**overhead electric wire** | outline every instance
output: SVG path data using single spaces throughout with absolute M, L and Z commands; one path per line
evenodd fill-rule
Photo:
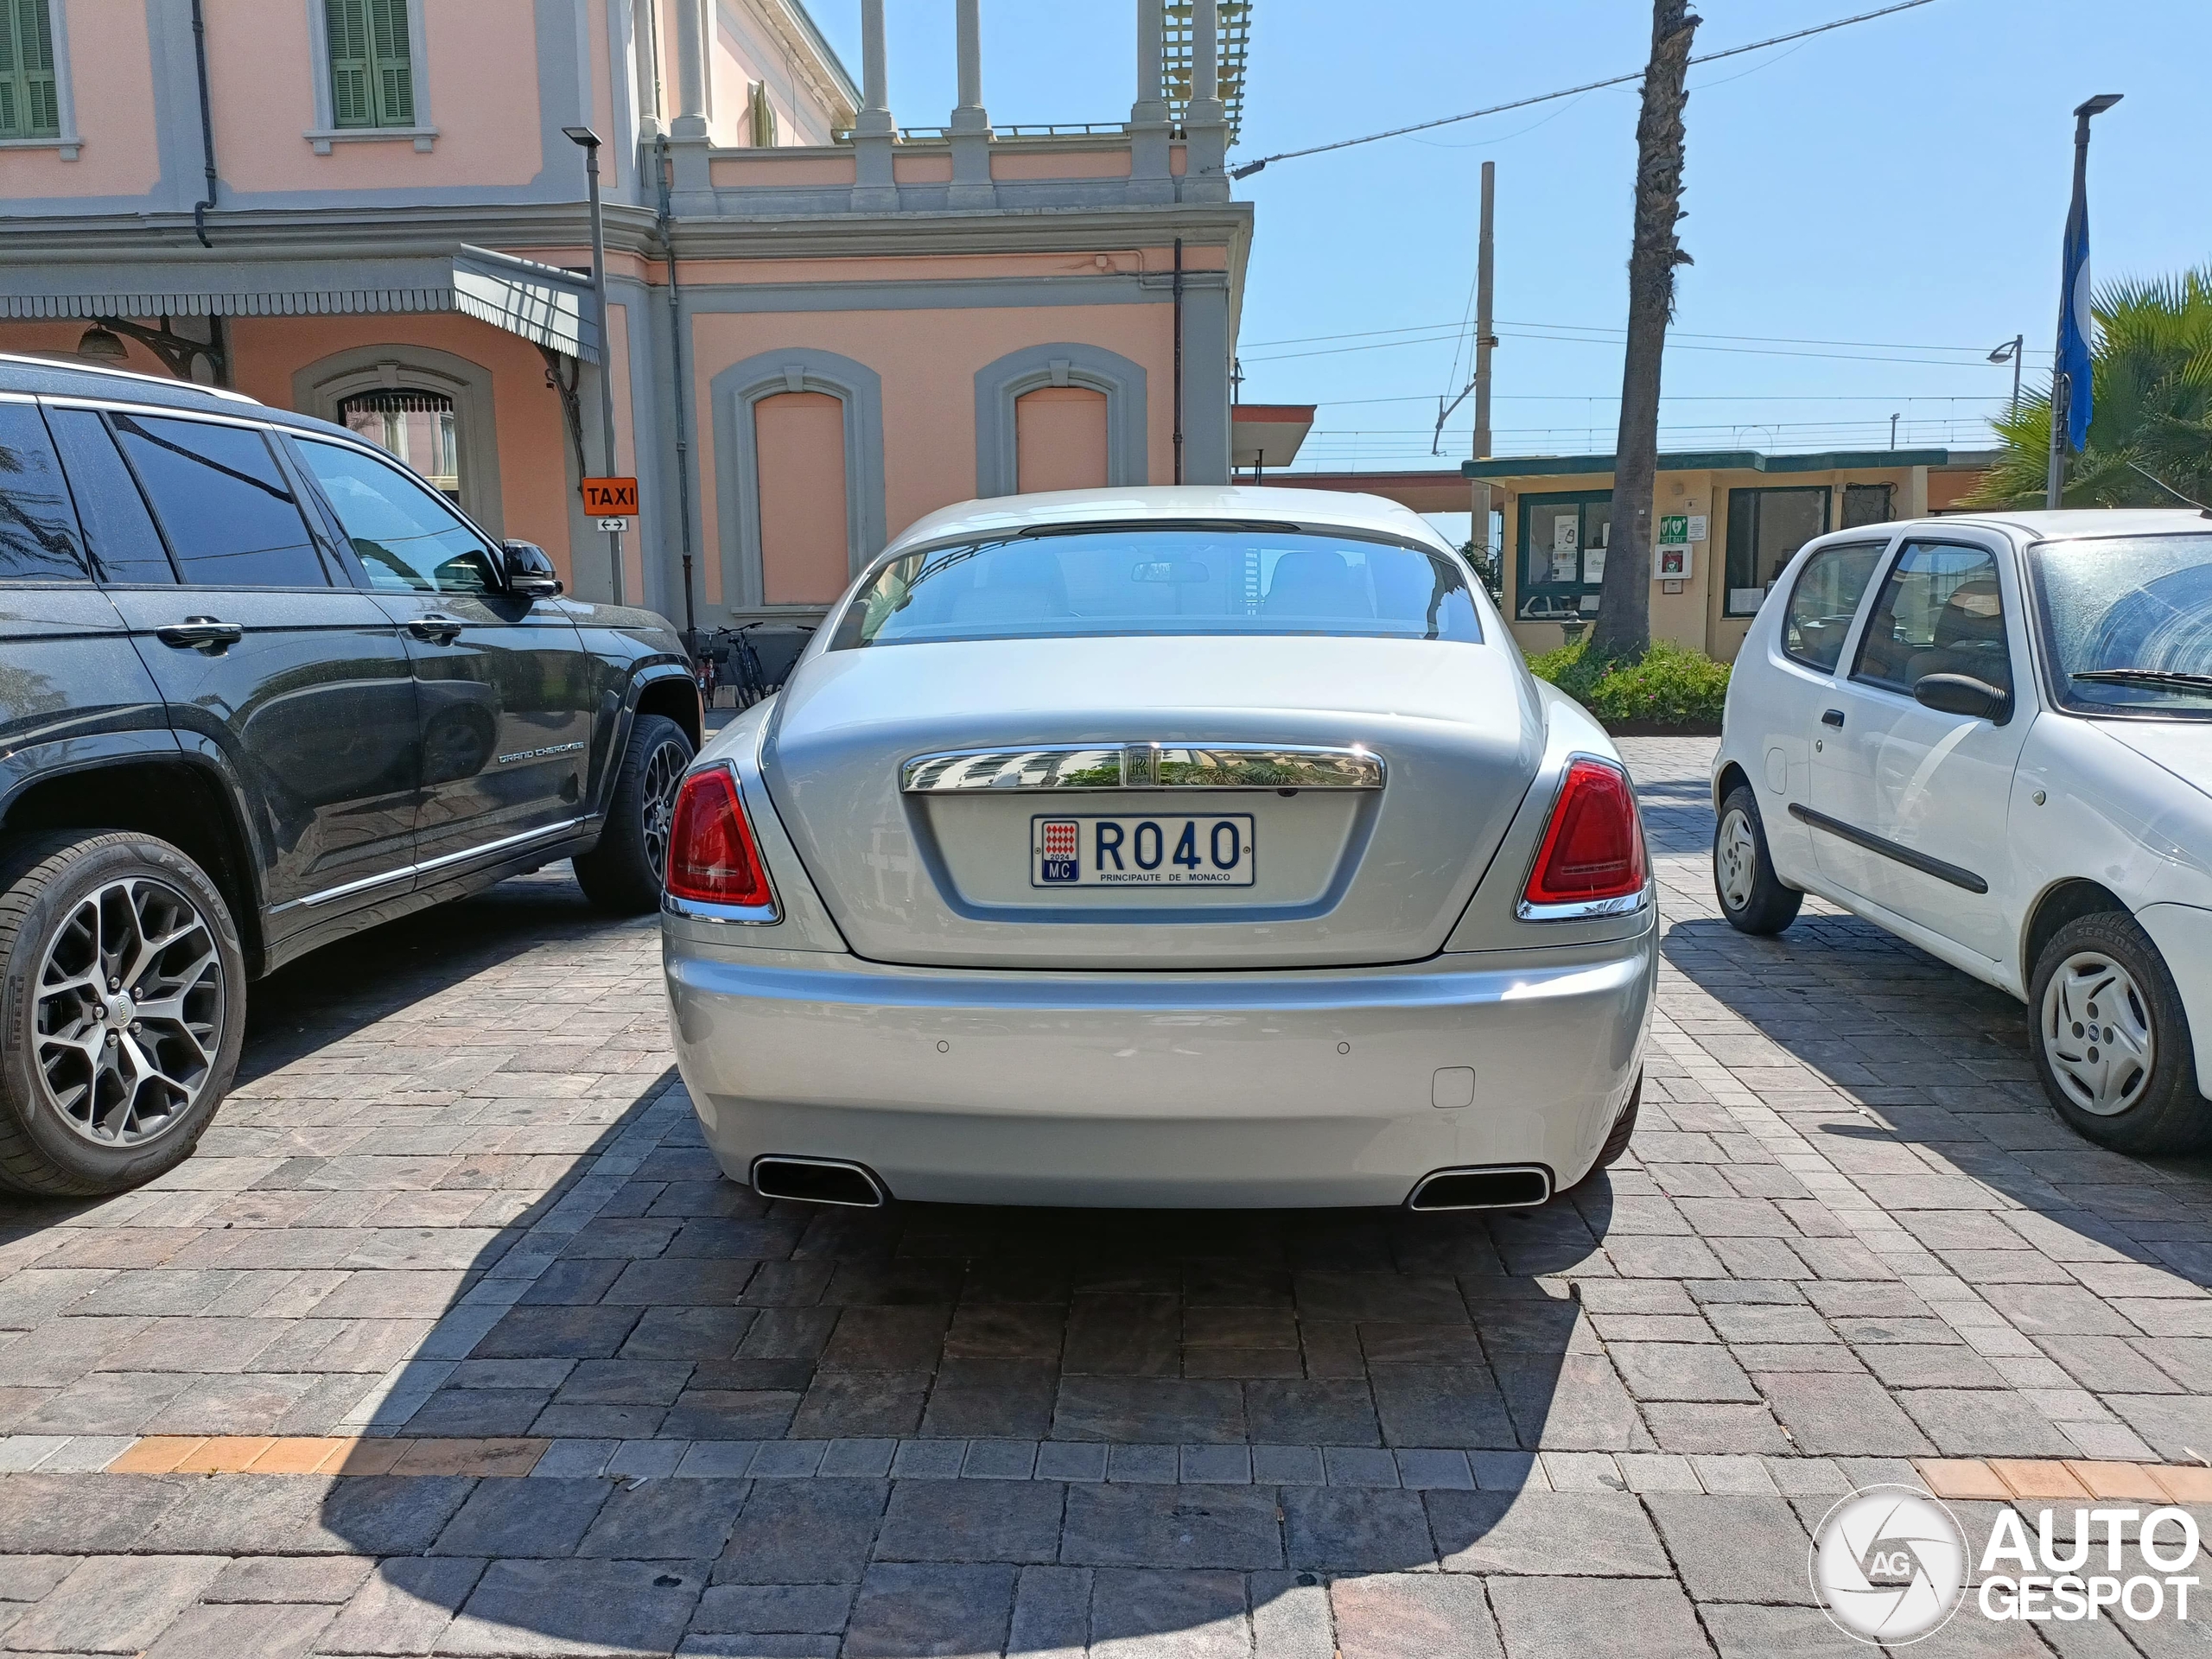
M 1646 71 L 1643 69 L 1455 116 L 1434 118 L 1368 135 L 1267 156 L 1230 170 L 1231 178 L 1248 178 L 1272 162 L 1325 153 L 1429 130 L 1642 79 Z M 1933 3 L 1929 0 L 1899 0 L 1898 3 L 1751 43 L 1689 58 L 1688 65 L 1707 63 L 1815 35 Z

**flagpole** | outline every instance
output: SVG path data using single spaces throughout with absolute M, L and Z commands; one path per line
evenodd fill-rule
M 2073 183 L 2063 252 L 2061 298 L 2051 387 L 2050 431 L 2046 497 L 2046 507 L 2056 512 L 2063 504 L 2067 454 L 2073 447 L 2075 397 L 2081 397 L 2085 410 L 2083 441 L 2085 444 L 2091 344 L 2085 321 L 2088 307 L 2089 266 L 2086 173 L 2091 118 L 2117 105 L 2122 95 L 2103 93 L 2077 105 Z

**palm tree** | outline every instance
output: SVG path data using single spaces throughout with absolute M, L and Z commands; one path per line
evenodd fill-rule
M 2212 264 L 2164 278 L 2121 280 L 2099 288 L 2092 305 L 2099 332 L 2093 348 L 2093 415 L 2086 449 L 2069 461 L 2064 505 L 2087 507 L 2212 505 Z M 1961 505 L 1975 506 L 2040 506 L 2044 505 L 2050 431 L 2050 402 L 2046 391 L 1993 423 L 2003 446 L 2002 457 Z

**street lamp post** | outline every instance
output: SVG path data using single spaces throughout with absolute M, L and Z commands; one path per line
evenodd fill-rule
M 2024 334 L 2020 335 L 1993 350 L 1986 356 L 1990 363 L 2001 365 L 2009 362 L 2013 369 L 2013 386 L 2012 398 L 2012 416 L 2017 421 L 2020 397 L 2022 365 L 2024 359 Z
M 2087 379 L 2088 342 L 2088 270 L 2086 174 L 2091 118 L 2120 102 L 2122 94 L 2105 94 L 2094 96 L 2076 107 L 2073 184 L 2065 239 L 2060 313 L 2051 389 L 2051 416 L 2046 506 L 2054 512 L 2062 506 L 2073 403 L 2076 392 L 2088 390 L 2075 385 L 2077 373 Z M 2077 336 L 2081 359 L 2078 366 L 2069 362 L 2069 334 Z
M 584 150 L 588 181 L 592 257 L 591 268 L 596 323 L 601 359 L 598 378 L 604 467 L 611 476 L 618 467 L 612 388 L 612 353 L 607 315 L 604 231 L 599 166 L 600 138 L 589 126 L 564 126 L 563 134 Z M 620 530 L 608 530 L 613 601 L 623 602 L 623 563 Z

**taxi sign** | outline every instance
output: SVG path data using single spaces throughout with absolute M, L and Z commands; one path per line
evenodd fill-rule
M 634 517 L 639 510 L 638 482 L 635 477 L 585 477 L 582 481 L 582 499 L 587 512 L 595 515 L 615 517 Z

